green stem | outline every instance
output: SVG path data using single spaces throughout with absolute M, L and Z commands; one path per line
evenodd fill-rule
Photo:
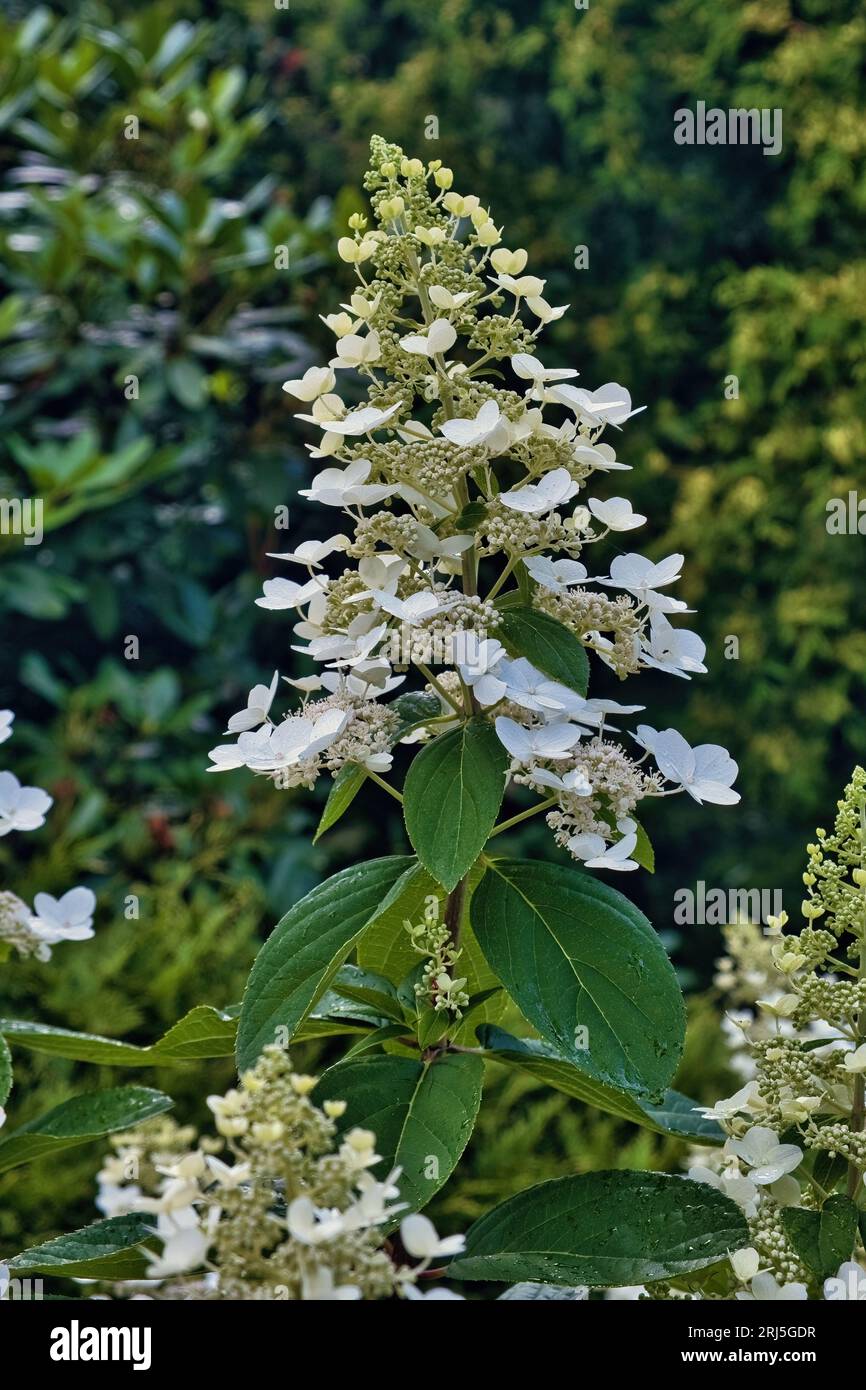
M 365 768 L 368 776 L 372 780 L 401 804 L 403 804 L 403 795 L 389 784 L 374 771 Z
M 500 823 L 494 827 L 490 834 L 491 838 L 536 815 L 551 808 L 557 801 L 556 795 L 548 798 Z
M 448 703 L 455 712 L 462 718 L 465 712 L 461 704 L 457 702 L 441 684 L 426 665 L 416 661 L 415 666 L 442 699 Z
M 445 924 L 448 928 L 450 938 L 455 947 L 459 944 L 460 928 L 466 892 L 467 878 L 465 875 L 448 896 L 444 917 Z

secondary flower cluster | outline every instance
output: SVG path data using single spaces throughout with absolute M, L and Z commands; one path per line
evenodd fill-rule
M 36 893 L 33 910 L 11 891 L 0 891 L 0 950 L 14 948 L 21 956 L 33 956 L 42 961 L 51 959 L 51 947 L 62 941 L 87 939 L 93 936 L 92 919 L 96 901 L 91 889 L 77 887 L 64 894 L 59 900 L 47 893 Z M 15 831 L 30 831 L 41 827 L 52 804 L 52 797 L 39 787 L 22 786 L 12 771 L 0 771 L 0 837 Z M 0 710 L 0 744 L 11 738 L 14 713 L 9 710 Z
M 346 1102 L 326 1099 L 320 1109 L 309 1099 L 318 1078 L 296 1073 L 285 1050 L 271 1044 L 234 1090 L 207 1098 L 219 1138 L 202 1136 L 163 1117 L 114 1138 L 115 1151 L 99 1174 L 98 1208 L 107 1216 L 139 1211 L 152 1215 L 160 1253 L 147 1252 L 149 1281 L 145 1292 L 155 1298 L 342 1301 L 383 1298 L 396 1294 L 409 1298 L 459 1298 L 444 1289 L 422 1295 L 415 1284 L 435 1259 L 459 1253 L 465 1244 L 462 1235 L 440 1239 L 429 1219 L 419 1214 L 405 1216 L 400 1223 L 401 1246 L 417 1264 L 397 1264 L 383 1244 L 382 1228 L 407 1208 L 399 1199 L 399 1168 L 378 1180 L 371 1171 L 381 1163 L 372 1131 L 350 1128 L 338 1143 L 336 1122 L 346 1111 Z
M 688 1176 L 717 1187 L 741 1206 L 749 1222 L 752 1245 L 732 1258 L 733 1272 L 743 1287 L 737 1296 L 763 1299 L 866 1298 L 866 1257 L 858 1247 L 858 1260 L 848 1261 L 821 1287 L 793 1249 L 780 1217 L 787 1206 L 815 1210 L 824 1196 L 823 1185 L 838 1159 L 847 1173 L 847 1196 L 858 1199 L 866 1172 L 866 1134 L 864 1130 L 864 1083 L 866 1064 L 866 771 L 857 767 L 840 803 L 833 834 L 819 829 L 803 879 L 807 894 L 801 908 L 806 924 L 799 933 L 785 932 L 787 914 L 771 917 L 766 937 L 757 928 L 734 925 L 727 933 L 728 955 L 721 961 L 718 982 L 738 1005 L 730 1026 L 739 1036 L 737 1063 L 746 1083 L 737 1093 L 703 1112 L 720 1123 L 728 1137 L 723 1149 L 702 1156 Z M 820 1178 L 810 1156 L 825 1163 Z
M 544 791 L 556 840 L 592 868 L 633 869 L 637 830 L 632 814 L 641 798 L 684 790 L 698 802 L 734 803 L 735 762 L 715 744 L 692 748 L 677 732 L 640 725 L 633 748 L 609 737 L 619 730 L 608 722 L 644 707 L 581 697 L 570 686 L 543 673 L 507 635 L 507 616 L 516 606 L 550 618 L 621 677 L 654 668 L 686 678 L 705 670 L 703 641 L 670 621 L 687 606 L 668 592 L 681 574 L 681 554 L 654 563 L 637 553 L 616 554 L 607 572 L 591 577 L 581 556 L 609 537 L 627 536 L 646 522 L 623 496 L 596 497 L 596 483 L 630 467 L 602 435 L 636 415 L 627 389 L 613 382 L 592 390 L 575 385 L 576 370 L 545 367 L 535 354 L 540 332 L 568 308 L 547 303 L 544 280 L 526 272 L 527 252 L 503 246 L 501 231 L 477 197 L 455 192 L 452 172 L 436 160 L 424 165 L 374 136 L 367 180 L 376 226 L 357 213 L 337 252 L 357 273 L 357 290 L 325 322 L 335 335 L 334 356 L 283 387 L 306 407 L 298 417 L 318 432 L 308 451 L 321 469 L 301 495 L 341 514 L 346 529 L 273 556 L 302 574 L 266 580 L 259 605 L 296 614 L 294 649 L 317 662 L 321 673 L 296 681 L 302 706 L 282 719 L 270 717 L 278 678 L 251 691 L 247 707 L 228 722 L 236 741 L 212 750 L 213 771 L 245 766 L 286 786 L 311 785 L 319 774 L 356 762 L 378 777 L 390 764 L 395 725 L 377 703 L 416 669 L 442 706 L 427 735 L 480 711 L 488 713 L 511 757 L 514 779 Z M 367 389 L 364 401 L 356 402 L 358 378 Z

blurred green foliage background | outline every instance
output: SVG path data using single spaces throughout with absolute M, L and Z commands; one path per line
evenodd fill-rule
M 622 694 L 647 702 L 654 724 L 728 746 L 741 765 L 737 811 L 664 801 L 647 818 L 658 871 L 626 885 L 671 945 L 685 982 L 704 988 L 719 941 L 711 927 L 671 934 L 674 888 L 694 884 L 780 888 L 795 908 L 804 840 L 828 817 L 853 763 L 866 759 L 863 536 L 827 534 L 826 502 L 866 486 L 866 99 L 866 14 L 851 0 L 659 0 L 536 1 L 314 0 L 158 0 L 31 4 L 7 0 L 0 26 L 0 261 L 0 497 L 43 497 L 47 535 L 39 547 L 0 535 L 0 703 L 19 712 L 3 765 L 51 790 L 57 802 L 44 831 L 0 841 L 1 880 L 24 896 L 88 881 L 100 897 L 95 942 L 58 948 L 51 964 L 4 967 L 2 1011 L 148 1041 L 193 1003 L 236 1001 L 258 942 L 292 901 L 348 859 L 405 845 L 386 797 L 309 848 L 318 806 L 232 776 L 206 777 L 206 752 L 253 682 L 291 669 L 288 628 L 252 605 L 276 547 L 275 509 L 289 503 L 294 534 L 314 535 L 320 521 L 294 499 L 310 468 L 280 382 L 326 356 L 331 336 L 319 321 L 350 282 L 332 247 L 355 208 L 372 131 L 455 168 L 455 188 L 479 193 L 569 314 L 545 334 L 544 362 L 578 367 L 587 386 L 620 379 L 647 411 L 629 424 L 620 453 L 635 466 L 622 488 L 650 519 L 640 545 L 653 559 L 681 549 L 688 558 L 681 590 L 707 643 L 710 674 L 691 683 L 647 676 Z M 632 1161 L 620 1127 L 521 1081 L 493 1077 L 496 1109 L 447 1198 L 455 1215 L 546 1174 Z M 82 1150 L 48 1183 L 17 1175 L 0 1190 L 0 1248 L 90 1215 L 92 1155 Z M 686 147 L 673 143 L 673 111 L 696 104 L 782 109 L 784 150 L 770 159 L 757 147 Z M 75 1068 L 20 1057 L 13 1115 L 22 1121 L 68 1094 Z M 158 1079 L 194 1109 L 202 1078 L 178 1072 Z M 515 838 L 520 852 L 551 854 L 549 837 L 535 826 Z M 644 1164 L 669 1161 L 657 1142 L 628 1133 Z M 129 893 L 141 899 L 137 922 L 122 915 Z M 139 638 L 139 660 L 124 659 L 127 636 Z M 704 1053 L 712 1031 L 697 1000 Z

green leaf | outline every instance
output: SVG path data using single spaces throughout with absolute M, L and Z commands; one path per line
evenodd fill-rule
M 388 1055 L 369 1056 L 336 1065 L 323 1075 L 316 1090 L 317 1105 L 324 1099 L 345 1099 L 348 1108 L 340 1121 L 341 1133 L 359 1125 L 375 1132 L 377 1152 L 384 1157 L 379 1169 L 383 1175 L 397 1164 L 403 1169 L 399 1182 L 401 1200 L 409 1203 L 411 1211 L 423 1207 L 446 1181 L 456 1165 L 470 1137 L 480 1104 L 483 1069 L 481 1057 L 465 1054 L 447 1053 L 428 1063 L 410 1058 Z
M 11 1054 L 4 1038 L 0 1034 L 0 1106 L 4 1103 L 11 1091 L 13 1075 Z
M 530 607 L 511 607 L 501 612 L 498 634 L 503 644 L 512 656 L 526 658 L 538 669 L 550 678 L 585 696 L 587 692 L 589 676 L 589 664 L 585 648 L 571 631 L 555 619 Z
M 666 1091 L 662 1102 L 657 1106 L 637 1099 L 634 1095 L 598 1081 L 543 1041 L 514 1038 L 498 1027 L 484 1026 L 478 1030 L 478 1038 L 492 1060 L 518 1067 L 565 1094 L 620 1118 L 640 1125 L 657 1133 L 691 1139 L 702 1144 L 723 1144 L 725 1135 L 717 1123 L 700 1115 L 691 1099 L 674 1090 Z
M 458 532 L 464 533 L 475 532 L 487 515 L 488 509 L 487 504 L 480 500 L 474 500 L 465 505 L 454 523 L 454 529 Z
M 700 1114 L 693 1099 L 675 1090 L 669 1089 L 657 1105 L 644 1100 L 640 1102 L 650 1121 L 660 1127 L 663 1132 L 676 1136 L 693 1140 L 703 1145 L 723 1145 L 726 1135 L 716 1121 Z
M 0 1173 L 28 1161 L 86 1143 L 111 1133 L 130 1128 L 169 1109 L 173 1103 L 169 1097 L 158 1091 L 143 1087 L 129 1086 L 91 1093 L 70 1100 L 0 1138 Z
M 749 1243 L 748 1227 L 739 1206 L 712 1187 L 668 1174 L 618 1171 L 593 1173 L 547 1181 L 512 1197 L 476 1222 L 467 1233 L 465 1252 L 448 1267 L 449 1279 L 507 1281 L 523 1280 L 595 1287 L 614 1287 L 654 1282 L 707 1266 Z
M 147 1263 L 139 1245 L 153 1239 L 154 1218 L 137 1212 L 105 1219 L 89 1226 L 32 1247 L 8 1261 L 10 1271 L 78 1278 L 121 1280 L 142 1278 L 146 1275 Z
M 344 1055 L 343 1062 L 367 1052 L 377 1050 L 387 1042 L 392 1042 L 406 1037 L 407 1031 L 406 1026 L 393 1023 L 389 1023 L 366 1033 L 356 1040 Z
M 491 864 L 472 898 L 471 919 L 478 941 L 490 965 L 530 1023 L 557 1052 L 595 1081 L 641 1096 L 658 1096 L 671 1082 L 683 1047 L 686 1014 L 674 971 L 648 920 L 620 893 L 588 875 L 560 865 L 499 859 Z
M 394 736 L 394 742 L 398 742 L 409 730 L 423 725 L 425 721 L 440 716 L 442 711 L 438 696 L 429 692 L 422 691 L 418 692 L 407 692 L 394 700 L 389 707 L 399 717 L 399 723 Z
M 841 1264 L 852 1259 L 858 1223 L 858 1212 L 854 1203 L 841 1193 L 827 1197 L 819 1212 L 800 1208 L 784 1208 L 781 1213 L 782 1226 L 797 1254 L 819 1280 L 835 1277 Z
M 345 999 L 366 1005 L 378 1015 L 405 1025 L 405 1017 L 394 988 L 389 980 L 373 972 L 365 971 L 354 965 L 344 965 L 337 973 L 332 985 L 333 992 Z
M 346 764 L 340 771 L 332 783 L 327 800 L 313 839 L 313 844 L 343 816 L 368 778 L 364 768 L 357 764 Z
M 200 410 L 207 398 L 207 379 L 206 374 L 197 362 L 190 358 L 174 358 L 166 364 L 165 373 L 168 385 L 176 399 L 181 405 L 190 410 Z
M 165 1065 L 184 1061 L 229 1056 L 233 1054 L 237 1024 L 236 1020 L 209 1006 L 197 1006 L 175 1024 L 153 1045 L 141 1046 L 95 1035 L 76 1032 L 35 1022 L 15 1020 L 0 1020 L 0 1033 L 13 1042 L 36 1052 L 84 1062 L 131 1067 Z
M 655 856 L 653 847 L 649 837 L 643 825 L 635 819 L 635 824 L 637 836 L 637 845 L 630 856 L 644 869 L 651 873 L 655 873 Z
M 358 940 L 378 919 L 403 916 L 401 905 L 404 879 L 408 879 L 415 864 L 410 857 L 394 856 L 373 860 L 334 875 L 298 902 L 281 920 L 256 957 L 245 992 L 240 1015 L 237 1044 L 238 1067 L 242 1072 L 254 1064 L 263 1047 L 277 1040 L 278 1030 L 286 1030 L 288 1042 L 322 995 Z
M 503 798 L 508 757 L 488 720 L 478 717 L 427 744 L 412 762 L 404 785 L 404 813 L 408 835 L 423 865 L 450 892 L 473 865 L 492 831 Z

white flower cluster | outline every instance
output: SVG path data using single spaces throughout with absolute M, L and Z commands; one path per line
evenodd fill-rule
M 12 946 L 23 956 L 31 955 L 43 961 L 51 959 L 51 947 L 62 941 L 79 941 L 93 937 L 92 920 L 96 901 L 91 889 L 75 887 L 58 899 L 47 893 L 36 893 L 33 911 L 12 892 L 0 891 L 0 946 Z M 30 831 L 41 827 L 53 802 L 51 796 L 41 788 L 21 785 L 14 773 L 0 770 L 0 837 L 15 831 Z M 0 744 L 11 738 L 14 713 L 9 710 L 0 710 Z
M 421 1294 L 415 1285 L 433 1262 L 462 1252 L 465 1242 L 463 1235 L 440 1238 L 429 1218 L 417 1213 L 403 1217 L 399 1228 L 402 1247 L 417 1264 L 397 1264 L 383 1248 L 382 1226 L 407 1209 L 399 1200 L 399 1167 L 380 1180 L 370 1171 L 382 1162 L 372 1131 L 353 1127 L 337 1143 L 335 1122 L 346 1112 L 345 1101 L 325 1100 L 320 1110 L 308 1099 L 318 1079 L 294 1072 L 288 1055 L 271 1045 L 234 1090 L 207 1098 L 220 1138 L 202 1137 L 164 1117 L 114 1139 L 116 1151 L 100 1172 L 97 1206 L 108 1217 L 136 1211 L 152 1216 L 161 1252 L 147 1251 L 149 1292 L 154 1297 L 347 1301 L 398 1295 L 409 1298 L 460 1298 L 437 1286 L 435 1293 Z M 218 1155 L 227 1145 L 232 1162 Z
M 0 890 L 0 960 L 14 948 L 22 957 L 32 956 L 43 962 L 50 960 L 53 946 L 63 941 L 88 939 L 94 935 L 92 921 L 96 900 L 92 890 L 77 886 L 58 899 L 47 893 L 36 893 L 33 911 L 12 891 Z M 21 785 L 14 773 L 4 770 L 0 774 L 0 837 L 17 830 L 26 831 L 42 827 L 53 798 L 41 788 Z M 12 737 L 14 714 L 10 709 L 0 710 L 0 745 Z M 6 1111 L 0 1106 L 0 1128 L 5 1123 Z
M 818 830 L 816 842 L 809 846 L 801 910 L 805 925 L 799 932 L 790 931 L 787 913 L 769 917 L 765 931 L 745 923 L 734 923 L 725 931 L 727 949 L 716 983 L 740 1006 L 728 1025 L 739 1071 L 748 1079 L 737 1092 L 700 1111 L 720 1125 L 727 1136 L 723 1148 L 699 1157 L 687 1176 L 714 1186 L 741 1206 L 754 1244 L 732 1255 L 732 1269 L 742 1287 L 736 1296 L 763 1299 L 866 1299 L 866 1259 L 862 1236 L 851 1235 L 848 1260 L 823 1283 L 800 1259 L 780 1215 L 789 1207 L 815 1210 L 844 1180 L 847 1197 L 859 1206 L 866 1176 L 866 1134 L 862 1131 L 866 1070 L 866 771 L 857 767 L 838 807 L 833 833 Z M 808 1157 L 830 1161 L 824 1173 Z
M 279 721 L 269 715 L 277 681 L 251 691 L 247 708 L 228 722 L 236 742 L 212 750 L 213 771 L 245 766 L 286 786 L 311 785 L 319 774 L 356 762 L 378 776 L 389 768 L 392 730 L 371 711 L 414 667 L 442 705 L 429 734 L 480 711 L 490 715 L 510 755 L 515 779 L 543 791 L 557 841 L 590 867 L 632 870 L 638 831 L 631 813 L 641 797 L 685 791 L 698 802 L 735 803 L 736 763 L 716 744 L 692 748 L 678 732 L 639 726 L 636 755 L 611 737 L 608 721 L 644 707 L 582 697 L 517 653 L 502 627 L 515 604 L 547 615 L 621 677 L 655 668 L 687 679 L 706 670 L 701 638 L 670 621 L 687 606 L 666 592 L 681 574 L 681 554 L 655 563 L 637 553 L 617 554 L 608 573 L 591 578 L 580 557 L 587 548 L 645 524 L 626 498 L 592 496 L 595 479 L 630 468 L 601 437 L 636 414 L 628 390 L 614 382 L 592 390 L 574 386 L 575 369 L 546 368 L 534 353 L 543 326 L 566 312 L 544 299 L 545 280 L 525 273 L 527 253 L 501 246 L 501 233 L 478 198 L 453 191 L 453 174 L 436 160 L 425 166 L 375 136 L 367 181 L 378 227 L 356 213 L 337 253 L 357 274 L 358 289 L 325 323 L 335 334 L 335 353 L 327 366 L 313 366 L 283 388 L 307 407 L 298 417 L 320 433 L 308 449 L 314 461 L 329 461 L 300 495 L 343 514 L 348 530 L 273 557 L 306 571 L 303 579 L 267 579 L 259 606 L 297 613 L 295 649 L 319 663 L 321 674 L 297 681 L 302 707 Z M 336 388 L 339 378 L 355 396 L 359 377 L 367 389 L 364 403 L 348 403 Z

